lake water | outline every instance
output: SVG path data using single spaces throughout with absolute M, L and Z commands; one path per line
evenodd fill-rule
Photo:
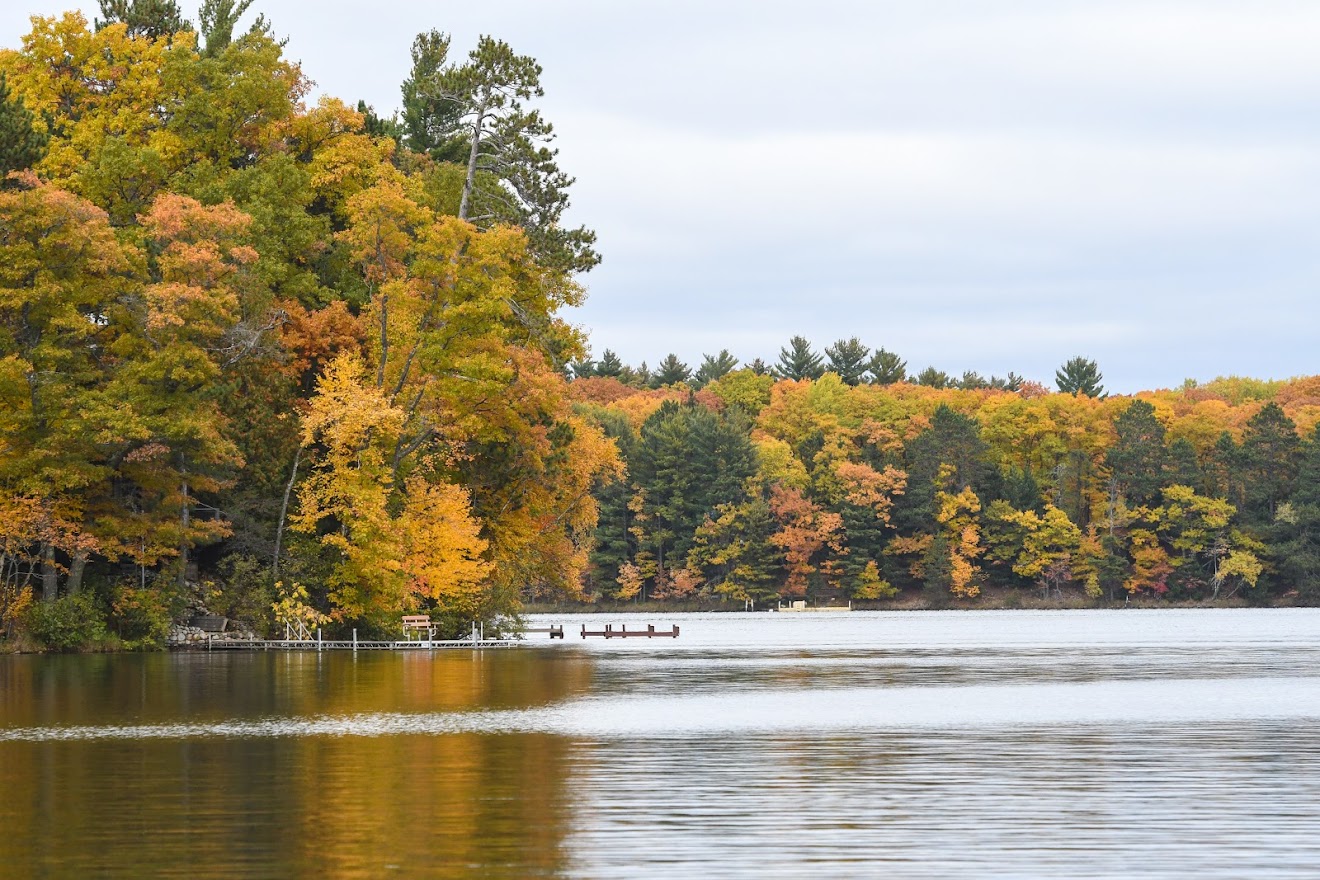
M 533 635 L 524 649 L 433 653 L 232 653 L 0 658 L 0 877 L 704 877 L 1316 877 L 1320 857 L 1320 609 L 672 615 L 540 618 L 568 625 L 564 643 Z M 581 640 L 575 633 L 582 623 L 681 625 L 678 639 Z

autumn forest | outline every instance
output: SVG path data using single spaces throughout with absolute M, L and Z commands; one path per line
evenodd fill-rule
M 1320 376 L 1281 381 L 1229 378 L 1129 396 L 1106 395 L 1097 363 L 1073 357 L 1046 384 L 1021 377 L 910 370 L 900 355 L 853 337 L 822 346 L 795 336 L 766 361 L 713 353 L 692 367 L 670 354 L 649 367 L 593 350 L 569 316 L 600 256 L 592 230 L 563 223 L 573 178 L 559 168 L 552 125 L 538 112 L 541 66 L 494 37 L 461 48 L 437 30 L 416 37 L 398 114 L 385 117 L 363 103 L 321 96 L 249 0 L 206 0 L 193 23 L 169 0 L 102 0 L 102 17 L 35 17 L 20 46 L 0 51 L 0 638 L 24 650 L 162 646 L 172 620 L 197 604 L 263 632 L 295 619 L 335 630 L 394 631 L 400 614 L 425 610 L 451 631 L 516 615 L 528 603 L 764 609 L 790 599 L 890 607 L 1320 602 Z

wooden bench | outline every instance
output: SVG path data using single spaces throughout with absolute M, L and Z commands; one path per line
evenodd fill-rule
M 405 640 L 411 640 L 411 636 L 414 631 L 420 632 L 425 630 L 428 640 L 434 639 L 435 627 L 428 615 L 404 615 L 402 619 L 402 627 Z

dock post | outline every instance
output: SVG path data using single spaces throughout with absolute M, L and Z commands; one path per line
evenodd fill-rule
M 357 629 L 353 628 L 352 632 L 353 646 L 353 651 L 356 652 L 357 648 L 358 639 L 357 634 Z
M 321 627 L 318 627 L 317 634 L 317 647 L 318 653 L 322 648 L 322 631 Z

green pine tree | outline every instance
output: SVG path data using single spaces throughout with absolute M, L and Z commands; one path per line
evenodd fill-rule
M 962 377 L 953 383 L 955 387 L 964 390 L 982 390 L 990 387 L 990 383 L 976 371 L 968 370 L 963 373 Z
M 404 145 L 414 151 L 427 154 L 439 162 L 462 163 L 467 159 L 468 143 L 460 133 L 462 106 L 447 98 L 442 89 L 441 78 L 447 67 L 451 37 L 435 29 L 417 35 L 410 49 L 412 64 L 409 75 L 402 84 L 402 108 L 400 124 Z
M 902 530 L 913 534 L 929 528 L 936 514 L 936 493 L 941 490 L 956 493 L 970 486 L 985 505 L 1000 495 L 1000 479 L 998 470 L 989 460 L 989 446 L 981 439 L 979 422 L 940 404 L 932 415 L 930 426 L 906 445 L 904 469 L 908 472 L 907 489 L 895 502 L 893 522 Z M 941 469 L 945 464 L 952 467 L 944 482 L 940 483 Z
M 738 364 L 738 360 L 731 355 L 727 349 L 722 349 L 717 356 L 703 355 L 703 360 L 694 377 L 697 387 L 702 387 L 711 382 L 724 377 L 734 370 Z
M 1265 526 L 1274 521 L 1278 504 L 1288 498 L 1296 478 L 1301 447 L 1295 424 L 1277 403 L 1270 402 L 1246 423 L 1242 438 L 1239 479 L 1242 486 L 1243 507 L 1240 511 L 1245 521 Z
M 11 96 L 4 73 L 0 73 L 0 181 L 11 172 L 29 169 L 44 157 L 48 141 L 47 136 L 33 128 L 34 116 L 19 96 Z
M 780 350 L 778 363 L 772 372 L 778 377 L 793 380 L 818 379 L 823 375 L 825 370 L 821 356 L 814 352 L 808 340 L 801 336 L 793 336 L 789 342 L 789 346 Z
M 1100 383 L 1103 377 L 1095 361 L 1079 356 L 1071 359 L 1056 371 L 1056 385 L 1061 393 L 1079 394 L 1095 398 L 1106 397 L 1103 387 Z
M 888 385 L 905 381 L 907 377 L 906 370 L 906 362 L 896 354 L 888 351 L 882 347 L 874 353 L 867 366 L 870 383 L 881 385 Z
M 569 273 L 590 271 L 601 260 L 594 248 L 596 234 L 585 227 L 563 228 L 560 221 L 569 204 L 568 190 L 574 180 L 557 166 L 553 126 L 528 104 L 544 95 L 540 80 L 542 68 L 532 57 L 516 55 L 506 43 L 483 35 L 464 63 L 448 62 L 449 37 L 434 30 L 418 37 L 413 46 L 414 69 L 404 84 L 403 124 L 410 145 L 463 166 L 463 181 L 457 215 L 484 229 L 500 223 L 521 226 L 540 265 Z
M 676 384 L 687 381 L 692 374 L 690 368 L 678 358 L 675 354 L 671 353 L 660 362 L 650 380 L 652 387 L 658 388 Z
M 1195 448 L 1187 438 L 1181 436 L 1167 446 L 1165 485 L 1183 485 L 1193 487 L 1199 494 L 1206 494 L 1205 480 Z
M 234 29 L 238 22 L 253 4 L 254 0 L 203 0 L 199 13 L 199 31 L 202 38 L 202 54 L 213 58 L 219 55 L 234 42 Z M 263 14 L 259 14 L 247 31 L 248 34 L 258 34 L 273 39 L 272 29 Z M 285 41 L 275 41 L 282 47 Z
M 846 384 L 853 386 L 860 384 L 865 376 L 869 367 L 870 349 L 861 343 L 859 337 L 852 337 L 846 340 L 838 340 L 832 345 L 826 347 L 825 352 L 828 359 L 827 370 L 836 374 Z
M 916 378 L 917 384 L 938 389 L 948 388 L 952 383 L 951 377 L 946 373 L 931 366 L 921 371 Z
M 632 515 L 628 505 L 632 492 L 627 480 L 618 480 L 597 488 L 593 493 L 598 505 L 599 513 L 590 555 L 591 577 L 599 592 L 613 593 L 620 566 L 632 559 L 634 541 L 629 529 L 632 524 Z M 637 436 L 626 416 L 620 413 L 601 411 L 597 416 L 600 426 L 608 437 L 613 438 L 626 464 L 636 456 Z
M 1280 537 L 1274 555 L 1286 586 L 1296 590 L 1302 600 L 1310 604 L 1320 602 L 1320 424 L 1301 450 L 1297 477 L 1288 501 L 1280 505 L 1276 513 L 1276 522 Z
M 625 368 L 625 366 L 617 354 L 611 350 L 606 349 L 600 361 L 596 366 L 595 375 L 605 377 L 610 377 L 617 378 L 621 376 Z
M 167 37 L 179 32 L 192 30 L 192 25 L 183 16 L 175 0 L 100 0 L 101 19 L 94 19 L 95 29 L 99 31 L 110 24 L 126 23 L 129 36 L 139 36 L 155 39 Z
M 1154 506 L 1161 501 L 1160 491 L 1166 484 L 1167 453 L 1165 447 L 1165 428 L 1156 417 L 1154 407 L 1146 400 L 1135 400 L 1113 421 L 1117 439 L 1107 452 L 1105 462 L 1126 498 L 1135 505 Z
M 356 110 L 364 116 L 364 129 L 367 134 L 374 138 L 386 137 L 397 141 L 401 140 L 403 134 L 402 127 L 396 115 L 389 118 L 380 117 L 373 108 L 363 100 L 359 100 Z
M 750 421 L 735 408 L 721 414 L 694 403 L 680 404 L 669 400 L 642 424 L 636 453 L 629 462 L 630 474 L 646 499 L 648 551 L 666 571 L 681 566 L 698 528 L 722 503 L 737 503 L 746 497 L 746 480 L 756 472 L 757 460 L 750 439 Z

